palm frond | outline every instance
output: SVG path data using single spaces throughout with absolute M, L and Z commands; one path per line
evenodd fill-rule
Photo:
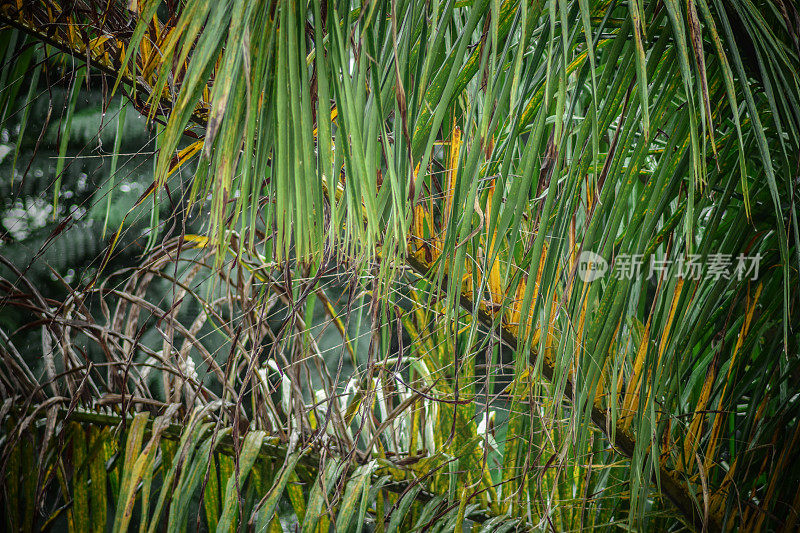
M 140 112 L 159 124 L 153 183 L 136 205 L 156 196 L 175 170 L 197 161 L 191 199 L 208 213 L 207 234 L 155 244 L 158 209 L 151 220 L 150 258 L 117 289 L 104 282 L 76 292 L 54 312 L 42 297 L 6 281 L 7 299 L 33 310 L 47 326 L 48 383 L 38 384 L 4 338 L 11 371 L 8 394 L 31 399 L 17 414 L 29 426 L 42 410 L 67 403 L 69 412 L 106 386 L 122 415 L 136 406 L 182 405 L 180 414 L 192 421 L 173 457 L 166 462 L 156 428 L 146 442 L 141 414 L 122 425 L 130 449 L 118 475 L 115 528 L 126 529 L 135 489 L 144 503 L 158 466 L 179 491 L 163 494 L 141 522 L 183 528 L 192 495 L 210 483 L 221 499 L 205 500 L 206 520 L 273 527 L 288 497 L 297 523 L 309 531 L 333 522 L 344 529 L 360 529 L 368 516 L 380 528 L 462 527 L 466 519 L 536 528 L 634 527 L 680 519 L 691 528 L 759 530 L 788 527 L 796 517 L 798 406 L 794 385 L 800 248 L 795 194 L 800 128 L 796 8 L 783 2 L 554 2 L 392 2 L 380 4 L 198 1 L 132 4 L 137 24 L 125 26 L 126 7 L 106 3 L 65 10 L 53 2 L 1 5 L 2 22 L 85 63 L 78 67 L 112 76 Z M 344 387 L 327 369 L 310 320 L 320 300 L 354 365 L 354 375 Z M 44 452 L 37 461 L 58 482 L 62 506 L 53 511 L 79 529 L 89 495 L 73 488 L 59 452 L 47 463 Z M 70 347 L 72 329 L 99 343 L 109 369 L 105 381 L 90 377 L 98 370 Z M 260 478 L 256 450 L 261 430 L 282 438 L 285 459 Z M 344 265 L 350 277 L 350 300 L 343 310 L 326 303 L 325 280 Z M 211 476 L 218 435 L 231 432 L 237 476 Z M 365 307 L 367 347 L 354 350 L 348 324 L 355 300 Z M 80 307 L 88 295 L 119 300 L 102 327 Z M 158 277 L 178 286 L 167 308 L 147 300 L 147 288 Z M 197 335 L 207 325 L 223 337 L 230 354 L 223 360 L 208 352 Z M 136 328 L 145 313 L 163 340 L 160 353 L 146 347 Z M 297 465 L 315 445 L 320 458 L 300 491 Z M 176 319 L 185 298 L 196 300 L 202 311 L 188 328 Z M 7 53 L 6 78 L 13 78 L 35 54 Z M 200 354 L 214 386 L 192 376 L 189 353 Z M 211 276 L 202 298 L 190 281 L 202 271 Z M 488 429 L 491 411 L 504 418 L 502 437 Z M 148 383 L 149 366 L 160 367 L 161 392 Z M 596 280 L 584 276 L 588 263 L 609 269 Z M 17 465 L 24 454 L 9 444 L 5 455 Z M 266 326 L 272 308 L 281 310 L 277 329 Z M 50 442 L 56 423 L 46 419 L 43 438 Z M 88 448 L 79 442 L 72 457 L 85 458 Z M 383 489 L 389 483 L 404 483 L 401 494 Z M 40 486 L 31 500 L 39 508 L 44 492 Z M 14 87 L 1 109 L 18 98 Z

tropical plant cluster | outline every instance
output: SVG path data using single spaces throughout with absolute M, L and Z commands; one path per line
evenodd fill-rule
M 8 531 L 541 531 L 595 530 L 794 531 L 800 522 L 800 378 L 798 300 L 800 244 L 796 187 L 800 187 L 800 16 L 793 0 L 389 0 L 381 2 L 256 0 L 0 1 L 0 502 Z

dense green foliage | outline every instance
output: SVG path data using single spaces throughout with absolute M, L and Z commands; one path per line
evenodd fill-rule
M 2 500 L 10 529 L 233 529 L 327 531 L 650 529 L 659 530 L 794 530 L 800 517 L 800 411 L 797 316 L 800 250 L 795 187 L 800 187 L 800 22 L 795 4 L 784 0 L 471 1 L 287 2 L 276 0 L 85 2 L 67 5 L 41 0 L 29 3 L 1 2 L 2 244 L 0 251 L 1 460 Z

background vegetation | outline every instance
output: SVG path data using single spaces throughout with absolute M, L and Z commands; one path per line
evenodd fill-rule
M 8 530 L 424 531 L 479 530 L 794 530 L 800 510 L 797 287 L 800 250 L 795 190 L 800 184 L 800 21 L 795 4 L 782 0 L 476 1 L 307 2 L 210 0 L 63 3 L 0 1 L 0 231 L 0 392 L 2 505 Z M 591 282 L 578 274 L 584 252 L 595 252 L 613 270 Z M 642 261 L 641 275 L 618 277 L 612 271 L 633 255 Z M 759 272 L 737 273 L 737 260 L 759 256 Z M 700 277 L 681 269 L 690 259 L 707 267 Z M 727 275 L 710 274 L 707 266 L 728 258 Z

